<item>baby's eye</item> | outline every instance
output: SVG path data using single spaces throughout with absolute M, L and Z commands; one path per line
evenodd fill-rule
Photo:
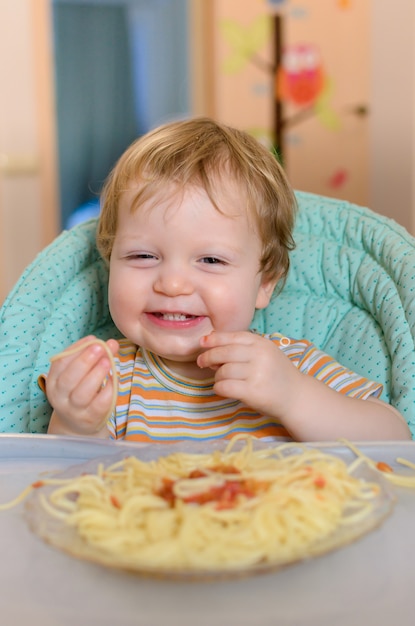
M 202 263 L 214 265 L 215 264 L 225 264 L 225 262 L 223 260 L 213 256 L 205 256 L 207 257 L 203 257 L 201 260 Z
M 135 253 L 129 255 L 128 258 L 132 259 L 145 260 L 157 258 L 153 255 L 149 253 Z

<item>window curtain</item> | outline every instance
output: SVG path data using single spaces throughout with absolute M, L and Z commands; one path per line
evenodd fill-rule
M 158 125 L 176 118 L 181 118 L 189 115 L 190 107 L 188 31 L 188 0 L 129 0 L 129 28 L 133 62 L 133 72 L 136 114 L 140 132 L 144 133 Z
M 96 198 L 108 173 L 118 157 L 137 135 L 138 129 L 135 108 L 132 65 L 129 40 L 128 11 L 124 6 L 107 6 L 84 3 L 56 3 L 53 8 L 56 89 L 61 216 L 62 226 L 64 226 L 72 212 L 82 204 Z
M 96 200 L 104 180 L 117 159 L 133 139 L 161 123 L 189 115 L 188 0 L 54 0 L 53 7 L 59 164 L 61 215 L 62 227 L 67 226 L 73 212 L 92 200 Z

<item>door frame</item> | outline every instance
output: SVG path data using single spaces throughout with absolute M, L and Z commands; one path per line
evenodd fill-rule
M 52 19 L 52 0 L 14 0 L 0 3 L 0 78 L 2 86 L 2 97 L 0 101 L 0 304 L 11 289 L 24 269 L 44 247 L 56 237 L 59 223 L 58 184 L 56 149 L 56 128 L 54 94 Z

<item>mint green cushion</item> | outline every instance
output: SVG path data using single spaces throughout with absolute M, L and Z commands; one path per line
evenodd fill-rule
M 108 313 L 107 288 L 108 272 L 95 247 L 96 220 L 94 219 L 61 234 L 54 242 L 42 251 L 24 272 L 0 310 L 0 432 L 22 432 L 39 433 L 46 432 L 51 412 L 50 406 L 37 384 L 38 375 L 48 371 L 50 357 L 83 336 L 92 333 L 102 338 L 118 335 Z
M 383 399 L 399 409 L 415 434 L 415 355 L 414 344 L 415 322 L 415 239 L 396 223 L 369 210 L 346 202 L 298 191 L 299 211 L 295 231 L 296 248 L 291 255 L 291 268 L 284 290 L 275 296 L 266 310 L 257 312 L 252 326 L 262 332 L 278 331 L 296 338 L 306 337 L 348 367 L 384 385 Z M 37 375 L 48 370 L 50 357 L 84 335 L 93 333 L 102 338 L 119 335 L 110 319 L 107 302 L 107 270 L 95 248 L 96 220 L 91 220 L 62 234 L 36 258 L 23 274 L 0 311 L 0 432 L 45 432 L 52 410 L 37 384 Z
M 264 312 L 258 311 L 253 324 L 259 329 L 277 328 L 287 335 L 308 338 L 347 367 L 384 385 L 383 399 L 399 409 L 415 434 L 415 352 L 414 348 L 415 326 L 415 239 L 404 229 L 393 221 L 364 208 L 349 203 L 305 193 L 297 193 L 299 212 L 295 232 L 296 248 L 291 256 L 292 266 L 283 292 L 276 296 Z

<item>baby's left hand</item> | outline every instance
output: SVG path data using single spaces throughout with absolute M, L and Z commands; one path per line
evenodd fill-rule
M 201 345 L 205 350 L 197 359 L 197 364 L 202 368 L 210 368 L 215 370 L 214 392 L 223 397 L 238 399 L 248 406 L 265 415 L 278 418 L 282 420 L 290 406 L 290 397 L 298 386 L 300 373 L 281 350 L 270 340 L 250 332 L 214 332 L 202 338 Z

